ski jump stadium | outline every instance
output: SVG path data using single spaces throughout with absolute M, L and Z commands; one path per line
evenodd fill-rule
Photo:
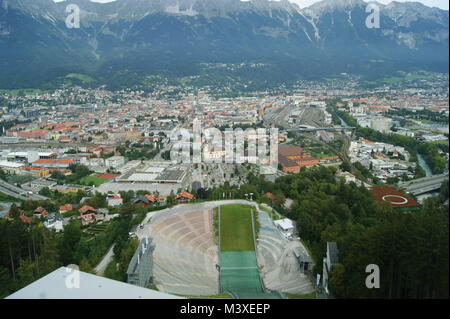
M 130 265 L 128 273 L 129 283 L 151 288 L 174 295 L 211 298 L 225 294 L 237 299 L 271 299 L 286 298 L 285 293 L 304 295 L 314 292 L 312 281 L 301 260 L 311 260 L 306 249 L 298 239 L 287 239 L 276 226 L 266 209 L 261 209 L 256 203 L 243 200 L 227 200 L 193 204 L 182 204 L 171 208 L 149 213 L 136 233 L 141 243 Z M 311 263 L 307 269 L 312 269 Z

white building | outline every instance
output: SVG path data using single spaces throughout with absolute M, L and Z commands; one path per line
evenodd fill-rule
M 63 218 L 62 215 L 58 214 L 51 214 L 46 217 L 46 221 L 44 222 L 44 226 L 48 229 L 53 230 L 56 232 L 60 232 L 64 230 L 63 222 Z
M 375 118 L 370 121 L 370 126 L 371 128 L 380 132 L 387 133 L 389 132 L 392 124 L 392 120 L 389 118 Z
M 40 159 L 39 152 L 35 151 L 19 151 L 15 152 L 10 152 L 7 156 L 7 160 L 10 161 L 16 161 L 30 163 Z
M 105 161 L 105 165 L 108 167 L 117 168 L 122 166 L 125 165 L 125 157 L 121 156 L 112 156 L 114 157 L 107 158 Z
M 279 228 L 277 229 L 280 229 L 285 237 L 288 237 L 292 235 L 294 230 L 294 226 L 293 222 L 289 219 L 286 218 L 284 219 L 274 221 L 275 226 Z
M 108 206 L 113 207 L 119 207 L 123 204 L 123 200 L 119 194 L 108 194 L 106 199 L 107 203 Z

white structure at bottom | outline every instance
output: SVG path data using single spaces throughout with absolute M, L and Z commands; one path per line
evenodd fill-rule
M 56 270 L 7 297 L 5 299 L 103 299 L 186 299 L 180 297 L 150 289 L 144 288 L 113 280 L 66 267 L 61 267 Z

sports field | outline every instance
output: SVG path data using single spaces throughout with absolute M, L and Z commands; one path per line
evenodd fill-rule
M 95 185 L 95 187 L 97 187 L 104 183 L 105 183 L 111 180 L 111 178 L 106 178 L 98 177 L 102 175 L 100 174 L 92 174 L 94 175 L 87 176 L 81 179 L 80 180 L 80 184 L 90 186 Z
M 245 205 L 234 204 L 228 205 L 221 206 L 220 221 L 221 231 L 220 246 L 222 251 L 254 251 L 255 249 L 253 241 L 251 218 L 251 211 L 252 207 Z
M 220 286 L 221 292 L 231 292 L 239 296 L 239 298 L 250 299 L 273 298 L 279 298 L 278 293 L 265 293 L 260 276 L 253 238 L 252 217 L 251 210 L 255 208 L 245 205 L 233 204 L 231 205 L 225 205 L 220 207 L 220 241 L 221 245 L 220 258 Z

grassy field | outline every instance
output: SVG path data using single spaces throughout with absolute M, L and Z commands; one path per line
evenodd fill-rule
M 109 181 L 111 179 L 101 178 L 97 177 L 97 174 L 92 174 L 94 175 L 87 176 L 81 179 L 80 180 L 80 184 L 85 185 L 91 186 L 94 185 L 97 187 Z
M 66 78 L 69 78 L 76 79 L 83 82 L 88 84 L 93 82 L 94 80 L 93 78 L 87 75 L 83 74 L 72 73 L 67 75 L 66 74 Z
M 233 204 L 231 205 L 227 205 L 221 206 L 221 213 L 220 217 L 221 229 L 221 251 L 251 251 L 255 250 L 253 242 L 251 218 L 251 207 L 246 205 Z

